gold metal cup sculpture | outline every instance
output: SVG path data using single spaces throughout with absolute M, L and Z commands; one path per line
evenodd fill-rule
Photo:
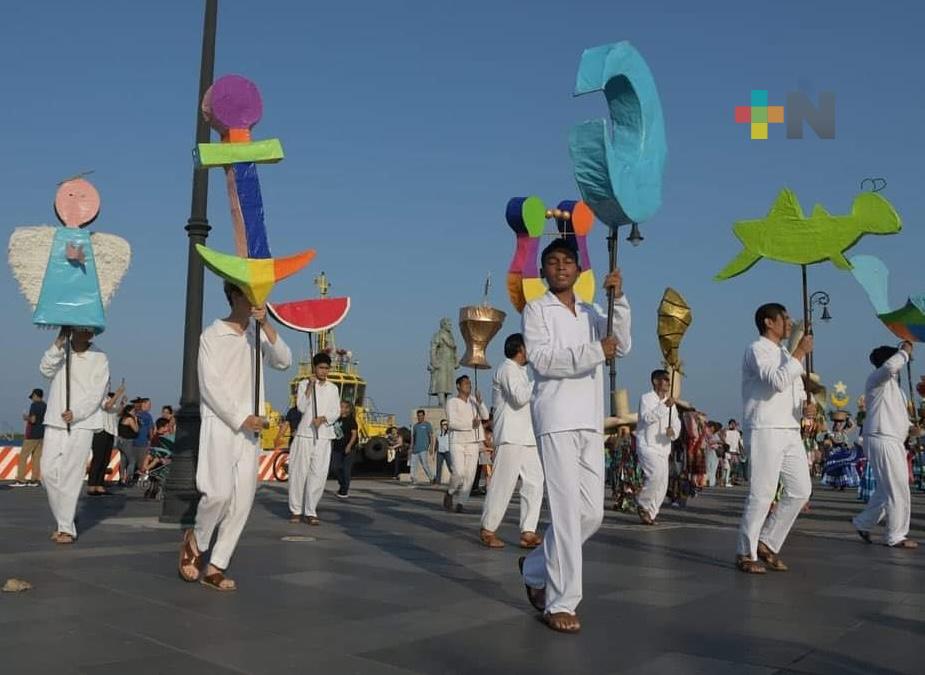
M 486 357 L 486 349 L 490 341 L 500 329 L 506 316 L 505 312 L 486 305 L 461 307 L 459 317 L 459 328 L 466 345 L 466 351 L 460 362 L 462 366 L 478 369 L 491 369 Z

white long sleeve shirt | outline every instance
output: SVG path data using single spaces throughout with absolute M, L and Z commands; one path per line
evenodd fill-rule
M 575 315 L 550 292 L 528 304 L 524 308 L 522 319 L 527 354 L 535 374 L 535 391 L 532 403 L 533 424 L 536 435 L 573 430 L 603 431 L 604 413 L 604 354 L 600 341 L 607 335 L 606 314 L 594 305 L 576 300 Z M 617 357 L 624 357 L 631 349 L 630 320 L 630 306 L 625 295 L 614 301 L 613 330 L 618 342 Z
M 744 355 L 742 369 L 742 394 L 744 409 L 744 428 L 748 430 L 765 429 L 800 429 L 803 403 L 806 397 L 802 379 L 803 368 L 800 362 L 791 356 L 787 349 L 763 336 L 749 346 Z
M 528 375 L 527 368 L 510 359 L 506 359 L 496 371 L 492 383 L 494 416 L 493 421 L 493 437 L 496 445 L 509 444 L 524 446 L 536 446 L 536 439 L 533 427 L 530 403 L 535 385 Z
M 658 452 L 666 456 L 670 455 L 672 439 L 668 437 L 669 417 L 671 418 L 670 426 L 674 431 L 674 438 L 678 438 L 681 430 L 681 423 L 677 408 L 673 405 L 669 407 L 665 405 L 667 398 L 661 399 L 655 391 L 650 391 L 640 396 L 636 434 L 638 446 L 647 449 Z
M 253 322 L 242 335 L 228 322 L 218 319 L 201 333 L 198 360 L 198 377 L 201 396 L 201 417 L 217 417 L 231 429 L 238 432 L 248 416 L 254 414 L 255 336 Z M 291 351 L 279 334 L 272 344 L 264 332 L 260 330 L 260 336 L 263 361 L 266 365 L 278 370 L 286 370 L 291 364 Z M 263 370 L 261 369 L 259 388 L 261 405 L 265 400 Z
M 864 420 L 864 436 L 880 436 L 895 439 L 902 443 L 906 440 L 910 425 L 907 408 L 907 399 L 898 381 L 898 375 L 907 362 L 909 357 L 904 350 L 901 350 L 868 376 L 865 387 L 865 399 L 867 406 L 867 414 Z
M 446 411 L 450 435 L 450 447 L 456 446 L 479 443 L 485 438 L 482 425 L 478 424 L 473 429 L 473 420 L 477 417 L 481 420 L 488 420 L 489 413 L 484 403 L 477 403 L 475 397 L 471 395 L 465 401 L 456 395 L 446 401 Z
M 70 409 L 74 417 L 70 428 L 96 431 L 103 428 L 104 423 L 101 413 L 100 407 L 108 392 L 109 372 L 108 360 L 105 354 L 91 345 L 86 351 L 79 353 L 72 350 L 70 368 Z M 66 396 L 65 349 L 53 343 L 42 357 L 39 368 L 42 375 L 50 381 L 44 425 L 65 429 L 67 425 L 60 416 L 67 410 Z
M 326 418 L 326 422 L 322 423 L 317 430 L 317 439 L 332 439 L 336 437 L 333 426 L 340 416 L 340 395 L 337 386 L 329 380 L 322 382 L 316 381 L 313 390 L 309 386 L 309 380 L 303 380 L 298 383 L 296 402 L 298 409 L 303 415 L 295 434 L 297 436 L 315 438 L 315 431 L 312 426 L 312 419 L 316 416 Z M 313 394 L 316 398 L 316 404 L 312 403 Z

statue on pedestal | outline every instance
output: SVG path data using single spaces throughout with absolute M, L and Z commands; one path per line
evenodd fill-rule
M 437 397 L 440 405 L 445 406 L 447 398 L 455 391 L 455 371 L 460 365 L 457 353 L 457 348 L 452 331 L 452 324 L 450 318 L 443 318 L 440 323 L 440 327 L 432 338 L 430 346 L 430 361 L 427 369 L 431 374 L 429 390 L 429 395 Z

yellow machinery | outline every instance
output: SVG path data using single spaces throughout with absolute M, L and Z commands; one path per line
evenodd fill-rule
M 388 444 L 385 434 L 388 428 L 395 425 L 395 415 L 375 411 L 371 400 L 366 397 L 366 380 L 360 375 L 357 364 L 348 350 L 335 348 L 332 329 L 316 333 L 317 341 L 315 352 L 328 352 L 333 364 L 327 378 L 338 387 L 340 398 L 354 404 L 359 437 L 358 444 L 362 451 L 362 457 L 369 461 L 379 462 L 386 459 Z M 266 402 L 266 412 L 270 426 L 261 435 L 262 448 L 269 450 L 289 446 L 289 432 L 280 436 L 280 426 L 284 420 L 281 414 Z M 312 373 L 311 358 L 309 353 L 307 360 L 300 361 L 296 375 L 290 381 L 289 406 L 295 405 L 296 393 L 299 382 L 310 377 Z M 314 279 L 322 297 L 327 295 L 330 285 L 323 273 Z M 310 338 L 310 353 L 313 345 Z

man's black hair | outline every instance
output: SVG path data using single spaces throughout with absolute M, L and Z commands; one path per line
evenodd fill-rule
M 650 381 L 654 382 L 658 379 L 670 379 L 670 375 L 668 371 L 663 369 L 656 369 L 651 372 L 650 377 Z
M 504 354 L 506 358 L 513 359 L 521 349 L 525 347 L 524 339 L 522 333 L 514 333 L 507 337 L 504 344 Z
M 872 365 L 876 368 L 880 368 L 885 362 L 899 351 L 899 348 L 893 346 L 883 345 L 872 350 L 869 356 L 869 359 Z
M 170 405 L 163 405 L 162 408 L 162 410 L 167 410 L 171 413 L 173 413 L 173 407 Z
M 787 312 L 786 308 L 780 303 L 767 303 L 762 305 L 756 310 L 755 317 L 755 325 L 760 335 L 764 335 L 767 330 L 765 323 L 765 319 L 775 320 Z
M 459 386 L 463 380 L 469 380 L 470 378 L 466 375 L 462 375 L 456 379 L 455 383 L 458 388 Z
M 323 352 L 319 352 L 314 355 L 312 359 L 312 365 L 313 367 L 324 364 L 330 366 L 332 362 L 330 357 L 327 353 Z
M 170 423 L 168 419 L 163 417 L 159 417 L 155 423 L 155 429 L 161 429 L 169 426 Z
M 422 409 L 418 409 L 416 412 L 416 414 L 421 415 L 426 415 L 425 411 Z
M 580 267 L 579 253 L 576 245 L 571 239 L 566 238 L 557 237 L 548 245 L 544 248 L 541 254 L 541 266 L 545 265 L 546 258 L 554 252 L 563 252 L 571 256 Z
M 232 283 L 226 280 L 223 284 L 223 291 L 228 302 L 229 306 L 233 307 L 233 295 L 239 295 L 244 296 L 243 291 L 239 287 Z

